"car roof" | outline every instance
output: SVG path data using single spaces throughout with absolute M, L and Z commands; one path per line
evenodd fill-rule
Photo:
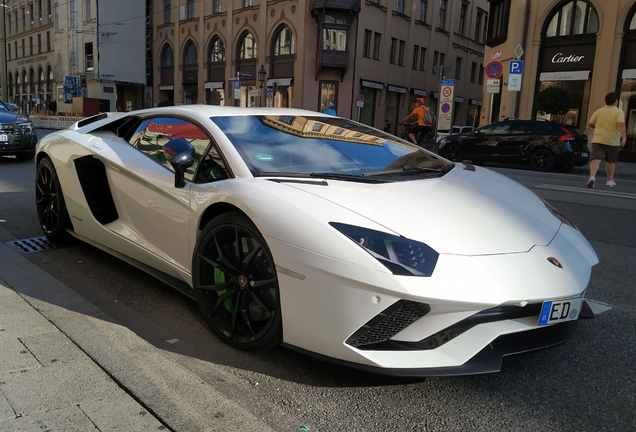
M 163 107 L 151 108 L 128 112 L 127 115 L 149 115 L 160 114 L 168 112 L 179 113 L 195 113 L 200 115 L 213 116 L 243 116 L 248 115 L 252 116 L 263 115 L 261 116 L 272 115 L 313 116 L 325 117 L 330 115 L 314 111 L 292 108 L 244 107 L 221 106 L 211 105 L 197 104 L 195 105 L 180 105 Z

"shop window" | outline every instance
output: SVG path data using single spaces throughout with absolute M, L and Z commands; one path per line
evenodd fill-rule
M 574 0 L 563 5 L 557 9 L 549 20 L 545 32 L 545 37 L 549 37 L 584 34 L 591 33 L 597 33 L 599 28 L 599 20 L 597 12 L 591 4 L 586 0 Z
M 362 123 L 374 127 L 375 110 L 377 90 L 373 88 L 367 87 L 362 87 L 360 92 L 364 97 L 364 106 L 360 108 L 359 115 L 359 121 Z
M 490 2 L 490 14 L 487 28 L 488 34 L 486 44 L 491 47 L 498 45 L 506 41 L 507 37 L 508 25 L 510 9 L 510 0 L 494 0 Z

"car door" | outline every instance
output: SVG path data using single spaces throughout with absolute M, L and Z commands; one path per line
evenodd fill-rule
M 526 150 L 539 132 L 539 130 L 536 126 L 536 122 L 520 120 L 513 121 L 508 132 L 501 139 L 498 143 L 500 162 L 517 163 L 522 162 L 526 156 Z
M 193 122 L 181 118 L 162 116 L 143 119 L 137 126 L 135 131 L 128 141 L 131 147 L 142 153 L 135 161 L 134 170 L 111 174 L 117 196 L 117 205 L 122 214 L 120 218 L 122 225 L 117 228 L 120 234 L 143 248 L 152 256 L 156 257 L 156 266 L 169 273 L 170 267 L 176 267 L 182 271 L 189 272 L 191 265 L 191 251 L 193 246 L 190 241 L 191 217 L 190 192 L 199 163 L 211 142 L 210 138 L 203 128 Z M 185 174 L 185 187 L 175 187 L 175 170 L 167 160 L 162 147 L 173 138 L 184 138 L 196 148 L 195 163 Z
M 495 161 L 499 160 L 498 146 L 500 141 L 510 129 L 510 122 L 498 122 L 483 127 L 465 136 L 462 135 L 460 139 L 471 149 L 469 153 L 472 155 L 472 158 L 482 161 Z M 465 157 L 469 157 L 467 154 Z

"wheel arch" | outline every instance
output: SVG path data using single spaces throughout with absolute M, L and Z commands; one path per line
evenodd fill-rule
M 204 211 L 199 220 L 198 227 L 199 232 L 213 219 L 218 216 L 225 213 L 232 212 L 239 212 L 245 216 L 249 219 L 252 220 L 247 214 L 238 207 L 230 203 L 224 202 L 219 202 L 211 205 Z

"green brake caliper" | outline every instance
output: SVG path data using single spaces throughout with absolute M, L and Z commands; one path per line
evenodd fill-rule
M 218 268 L 214 268 L 214 281 L 216 285 L 226 282 L 225 273 Z M 234 303 L 233 296 L 224 301 L 223 305 L 228 312 L 232 313 L 234 309 Z M 224 289 L 217 292 L 218 296 L 220 297 L 226 293 L 228 289 Z

